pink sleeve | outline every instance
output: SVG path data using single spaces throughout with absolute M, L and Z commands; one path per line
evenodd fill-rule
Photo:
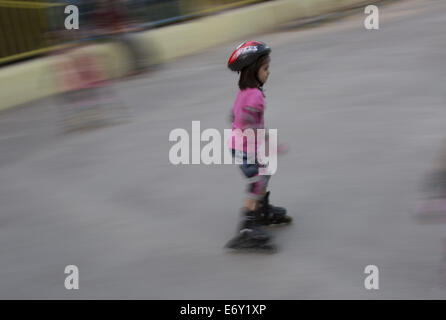
M 247 97 L 243 107 L 242 108 L 244 115 L 244 120 L 249 123 L 249 127 L 256 128 L 264 128 L 263 114 L 264 112 L 264 99 L 263 95 L 261 91 L 257 89 L 253 89 Z

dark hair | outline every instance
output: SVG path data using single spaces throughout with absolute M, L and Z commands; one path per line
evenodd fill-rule
M 258 72 L 260 68 L 269 58 L 269 53 L 259 57 L 255 62 L 241 70 L 240 78 L 238 84 L 241 91 L 248 88 L 257 88 L 261 89 L 263 85 L 258 78 Z

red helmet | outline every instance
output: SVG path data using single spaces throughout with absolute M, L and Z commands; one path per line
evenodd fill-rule
M 232 54 L 229 59 L 228 64 L 228 68 L 234 71 L 240 71 L 244 68 L 255 62 L 259 57 L 270 53 L 271 49 L 264 43 L 259 41 L 248 41 L 240 44 Z

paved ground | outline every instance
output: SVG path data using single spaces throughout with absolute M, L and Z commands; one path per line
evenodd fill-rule
M 446 2 L 437 0 L 417 0 L 380 5 L 380 31 L 368 31 L 363 27 L 364 13 L 357 12 L 342 19 L 301 27 L 291 24 L 254 38 L 267 42 L 273 49 L 270 82 L 266 85 L 267 126 L 279 129 L 279 138 L 290 146 L 290 152 L 279 159 L 278 171 L 271 181 L 273 202 L 287 207 L 296 220 L 295 225 L 273 232 L 282 251 L 272 255 L 226 253 L 222 247 L 235 230 L 244 187 L 239 170 L 233 166 L 173 166 L 168 162 L 169 132 L 176 127 L 191 131 L 191 120 L 200 120 L 202 128 L 229 128 L 227 117 L 236 93 L 236 77 L 225 68 L 225 63 L 236 42 L 173 62 L 147 77 L 123 82 L 114 86 L 118 98 L 131 106 L 134 116 L 130 122 L 82 132 L 62 133 L 57 125 L 57 105 L 50 99 L 0 113 L 0 298 L 46 298 L 205 299 L 305 299 L 446 298 L 445 225 L 423 225 L 414 220 L 414 209 L 420 196 L 419 188 L 425 176 L 434 165 L 446 134 L 445 82 L 446 76 Z M 64 267 L 70 264 L 78 265 L 80 273 L 80 290 L 70 292 L 64 288 Z M 370 264 L 379 266 L 380 290 L 364 290 L 364 267 Z

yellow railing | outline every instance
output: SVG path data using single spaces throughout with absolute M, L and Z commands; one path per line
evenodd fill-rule
M 229 9 L 259 2 L 266 1 L 264 0 L 198 0 L 194 1 L 182 0 L 182 11 L 184 12 L 201 15 L 202 14 L 207 14 Z
M 55 0 L 0 0 L 0 66 L 5 63 L 49 52 L 58 46 L 64 45 L 64 40 L 58 37 L 52 37 L 50 32 L 64 27 L 64 8 L 70 1 L 63 2 Z M 182 17 L 192 18 L 232 8 L 246 5 L 267 0 L 164 0 L 151 2 L 139 10 L 146 21 L 139 22 L 160 22 L 156 26 L 171 23 L 182 21 Z
M 6 62 L 45 52 L 54 44 L 46 38 L 46 34 L 49 29 L 48 18 L 50 14 L 60 14 L 63 10 L 63 4 L 43 2 L 37 0 L 31 1 L 10 1 L 0 0 L 0 64 Z

